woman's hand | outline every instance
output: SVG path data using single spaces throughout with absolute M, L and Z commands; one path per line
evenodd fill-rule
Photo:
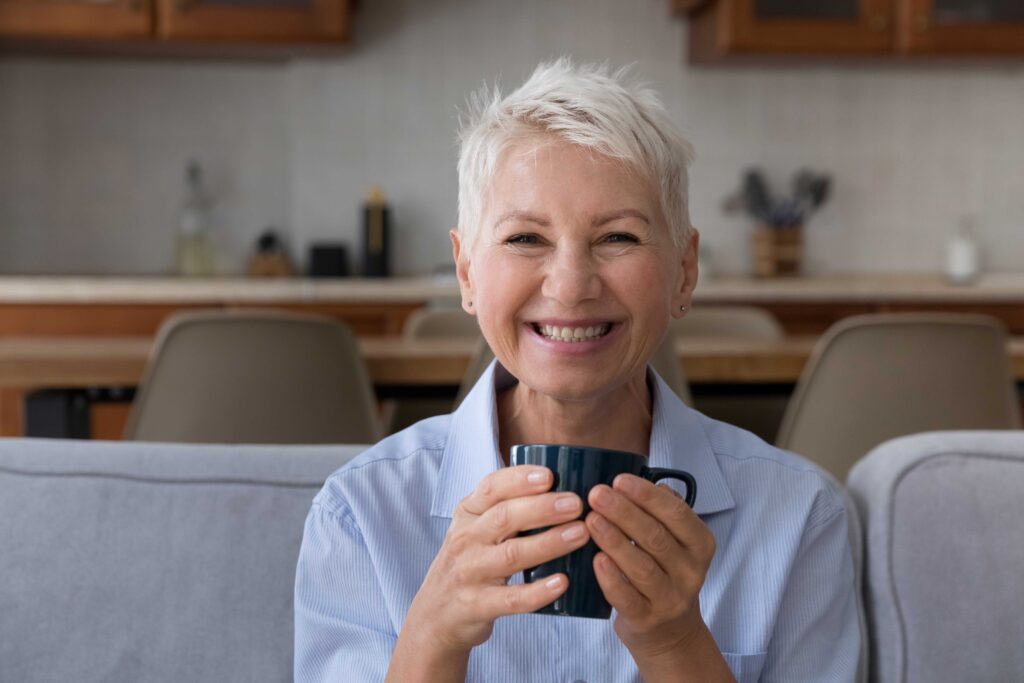
M 518 466 L 498 470 L 482 480 L 473 493 L 458 505 L 446 537 L 409 611 L 406 622 L 414 621 L 416 630 L 430 632 L 433 640 L 453 652 L 467 652 L 490 637 L 495 619 L 501 616 L 534 611 L 552 602 L 567 589 L 568 580 L 564 574 L 557 574 L 544 581 L 519 585 L 506 585 L 509 577 L 523 570 L 564 555 L 584 545 L 590 539 L 585 524 L 577 519 L 582 511 L 582 501 L 576 494 L 548 492 L 552 485 L 552 472 L 545 467 Z M 517 538 L 519 532 L 552 526 L 541 534 Z
M 595 558 L 595 572 L 602 591 L 618 614 L 615 624 L 616 632 L 643 670 L 645 663 L 674 659 L 695 643 L 706 644 L 709 634 L 700 613 L 699 594 L 715 551 L 715 538 L 691 508 L 670 489 L 631 475 L 619 475 L 610 487 L 601 484 L 590 491 L 589 500 L 592 510 L 585 522 L 601 552 Z

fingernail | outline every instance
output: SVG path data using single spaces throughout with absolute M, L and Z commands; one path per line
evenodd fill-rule
M 531 472 L 527 475 L 527 481 L 533 484 L 538 484 L 543 483 L 548 480 L 548 475 L 547 471 L 541 470 L 538 470 Z
M 637 487 L 637 482 L 629 476 L 625 475 L 620 475 L 614 480 L 613 485 L 618 488 L 627 492 L 634 492 Z
M 579 525 L 574 525 L 562 531 L 561 535 L 562 539 L 567 542 L 571 542 L 581 539 L 585 534 L 585 530 L 583 526 Z
M 602 486 L 594 489 L 592 494 L 594 503 L 601 505 L 608 505 L 612 500 L 610 492 L 606 487 Z
M 560 576 L 550 577 L 545 583 L 545 586 L 550 589 L 553 590 L 561 587 L 562 583 L 562 577 Z
M 555 505 L 556 510 L 562 512 L 571 511 L 577 509 L 578 505 L 578 497 L 574 494 L 564 494 L 556 498 Z

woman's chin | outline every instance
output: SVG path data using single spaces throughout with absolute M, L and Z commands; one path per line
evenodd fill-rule
M 536 394 L 560 401 L 591 401 L 604 399 L 617 388 L 626 385 L 625 381 L 600 372 L 583 372 L 566 368 L 558 368 L 547 371 L 537 367 L 534 371 L 525 371 L 518 374 L 519 383 Z

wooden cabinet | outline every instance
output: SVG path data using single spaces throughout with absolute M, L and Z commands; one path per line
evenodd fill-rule
M 159 45 L 200 43 L 208 45 L 343 43 L 349 38 L 350 0 L 0 0 L 0 39 L 18 39 L 52 41 L 70 40 L 102 45 L 106 44 L 123 47 L 133 45 L 159 49 Z
M 691 15 L 690 52 L 692 61 L 704 61 L 730 55 L 837 54 L 875 54 L 889 52 L 892 48 L 892 9 L 890 0 L 833 0 L 826 2 L 811 0 L 720 0 L 706 4 Z
M 153 20 L 153 8 L 149 0 L 0 0 L 0 36 L 19 38 L 45 37 L 71 39 L 135 39 L 151 36 Z
M 255 42 L 308 42 L 345 40 L 348 36 L 348 0 L 155 0 L 157 7 L 156 33 L 160 38 L 172 40 L 232 41 Z
M 898 50 L 911 54 L 967 54 L 990 55 L 1024 55 L 1024 3 L 1019 0 L 900 0 L 898 4 L 900 29 L 897 40 Z
M 699 63 L 733 58 L 812 55 L 825 56 L 968 55 L 1024 55 L 1024 2 L 1018 0 L 806 0 L 675 0 L 673 6 L 676 12 L 690 17 L 690 60 Z

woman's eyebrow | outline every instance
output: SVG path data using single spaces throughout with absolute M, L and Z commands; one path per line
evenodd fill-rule
M 550 221 L 545 217 L 523 210 L 512 210 L 501 216 L 494 224 L 495 229 L 504 222 L 508 220 L 512 220 L 532 222 L 545 227 L 550 226 Z
M 626 208 L 609 212 L 596 216 L 593 222 L 593 226 L 600 226 L 613 221 L 630 217 L 639 219 L 648 224 L 650 223 L 649 219 L 641 212 L 635 209 Z

